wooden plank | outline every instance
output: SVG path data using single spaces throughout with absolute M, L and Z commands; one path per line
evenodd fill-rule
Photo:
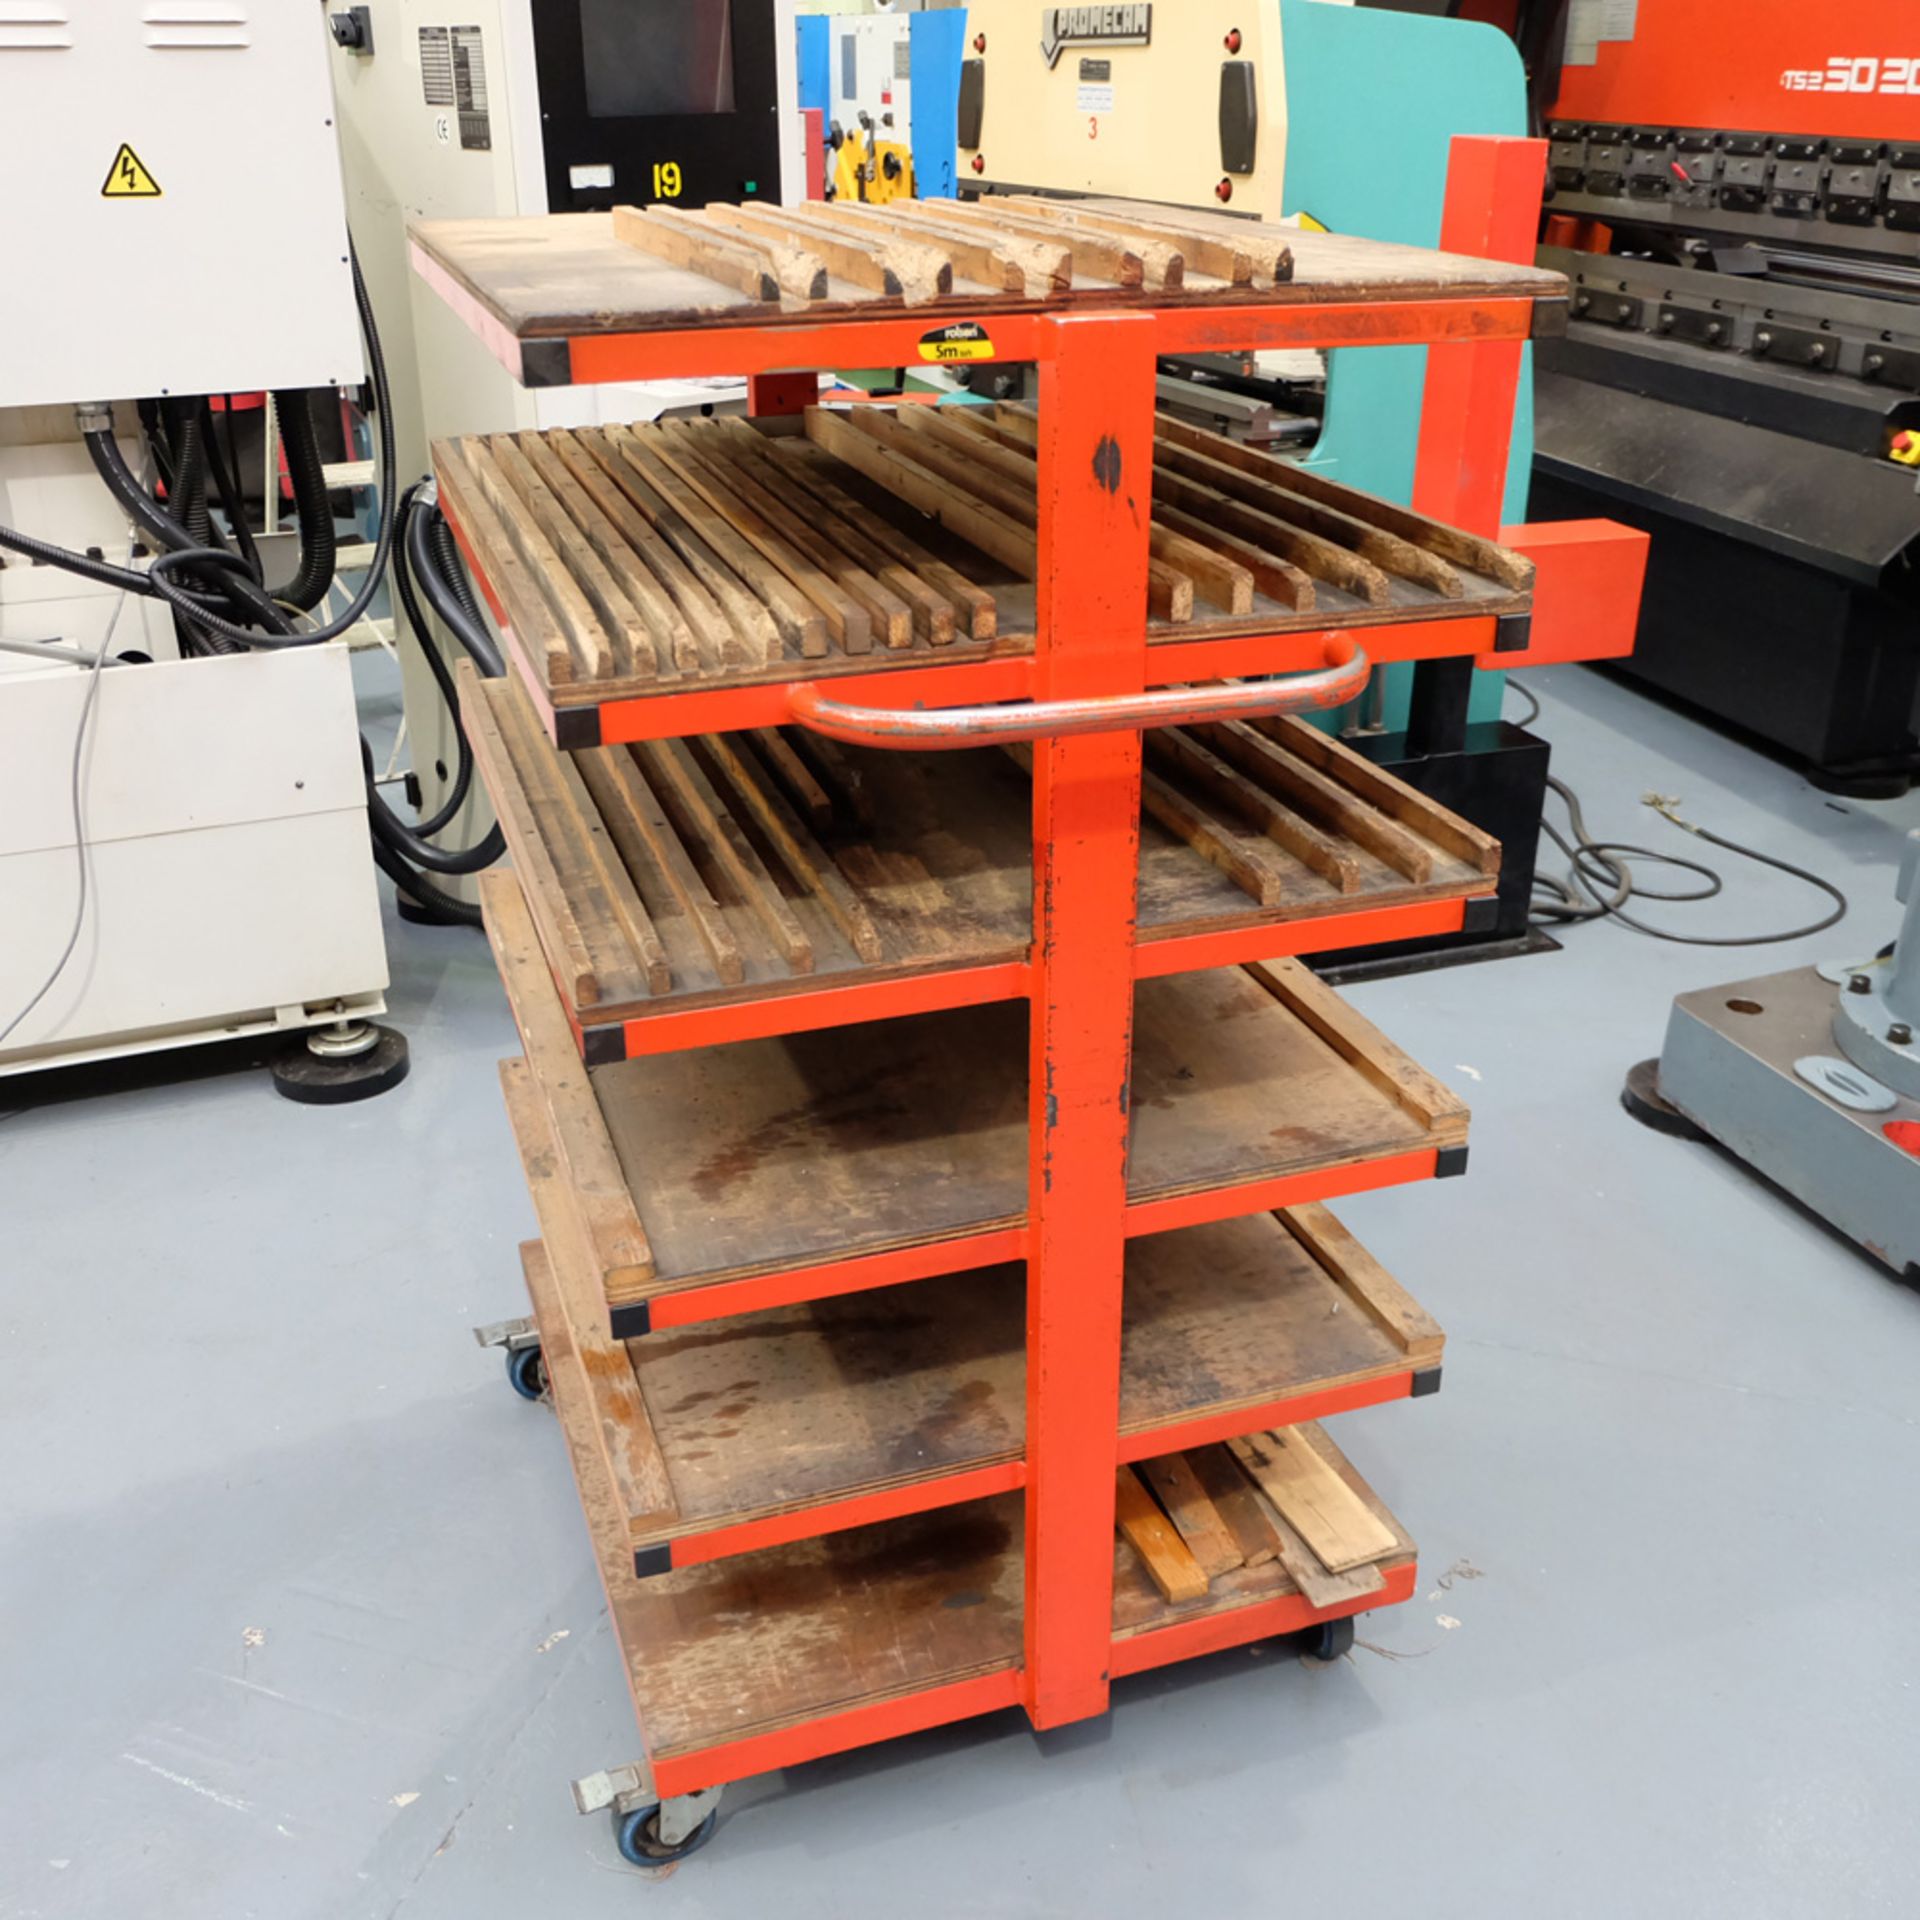
M 564 1181 L 551 1122 L 527 1062 L 515 1059 L 500 1062 L 499 1073 L 510 1124 L 543 1238 L 520 1246 L 521 1260 L 550 1378 L 561 1367 L 573 1367 L 579 1391 L 590 1395 L 599 1417 L 594 1423 L 599 1455 L 612 1481 L 623 1520 L 647 1527 L 670 1526 L 678 1513 L 673 1482 L 624 1346 L 610 1339 L 606 1302 L 593 1271 L 591 1252 Z
M 668 991 L 672 983 L 669 964 L 649 918 L 603 829 L 568 754 L 558 752 L 539 728 L 526 701 L 508 697 L 495 708 L 538 838 L 596 964 L 597 1000 L 619 1002 Z
M 1498 874 L 1502 852 L 1498 840 L 1438 805 L 1343 742 L 1293 715 L 1263 717 L 1247 723 L 1297 758 L 1318 766 L 1376 807 L 1394 816 L 1427 840 L 1488 875 Z
M 770 935 L 781 960 L 793 974 L 812 974 L 815 960 L 812 944 L 753 848 L 681 740 L 638 743 L 631 749 L 654 791 L 665 801 L 682 836 L 701 845 Z
M 806 763 L 818 781 L 831 790 L 831 798 L 837 811 L 843 811 L 863 832 L 871 832 L 876 822 L 875 809 L 869 792 L 865 765 L 856 765 L 847 748 L 825 736 L 794 727 L 779 737 Z
M 1243 1566 L 1246 1559 L 1187 1457 L 1178 1453 L 1138 1462 L 1137 1472 L 1152 1490 L 1209 1582 L 1217 1575 Z
M 956 275 L 1030 299 L 1048 299 L 1068 291 L 1072 283 L 1072 252 L 1066 245 L 1011 235 L 985 236 L 966 224 L 942 218 L 936 210 L 943 202 L 893 202 L 881 206 L 858 206 L 836 201 L 832 210 L 837 221 L 881 224 L 906 237 L 939 245 L 951 261 Z
M 567 999 L 575 1008 L 590 1008 L 602 1000 L 602 988 L 591 953 L 534 812 L 499 718 L 519 697 L 509 681 L 482 685 L 470 661 L 460 661 L 455 669 L 463 720 L 475 758 L 526 894 L 529 910 L 541 933 L 540 943 Z
M 509 482 L 489 446 L 482 440 L 467 438 L 457 442 L 462 456 L 475 477 L 521 563 L 545 600 L 565 638 L 577 681 L 609 678 L 614 670 L 611 644 L 590 602 L 518 492 Z
M 1150 770 L 1143 774 L 1142 803 L 1147 815 L 1178 836 L 1201 857 L 1225 874 L 1260 907 L 1281 905 L 1287 897 L 1286 875 L 1261 841 L 1203 813 L 1187 796 Z
M 1277 844 L 1346 895 L 1358 891 L 1362 882 L 1359 864 L 1346 849 L 1234 771 L 1183 730 L 1159 728 L 1144 736 L 1149 755 L 1164 765 L 1176 768 L 1221 804 L 1249 820 Z
M 1208 1590 L 1208 1576 L 1131 1468 L 1121 1467 L 1116 1475 L 1116 1521 L 1120 1533 L 1135 1550 L 1166 1600 L 1176 1604 L 1202 1598 Z
M 495 435 L 486 444 L 506 479 L 521 499 L 591 609 L 610 652 L 613 677 L 637 676 L 641 654 L 647 655 L 647 677 L 652 677 L 651 638 L 641 617 L 511 435 Z
M 1193 1450 L 1184 1456 L 1229 1532 L 1245 1566 L 1253 1569 L 1276 1559 L 1280 1540 L 1257 1493 L 1225 1446 L 1209 1446 Z
M 852 417 L 817 407 L 805 410 L 807 436 L 819 446 L 1022 577 L 1033 580 L 1038 573 L 1038 539 L 1032 527 L 948 486 L 941 478 L 857 427 Z
M 1156 513 L 1164 502 L 1251 540 L 1294 563 L 1313 578 L 1322 579 L 1358 596 L 1369 605 L 1387 605 L 1393 597 L 1387 573 L 1349 549 L 1192 479 L 1169 466 L 1156 462 L 1153 484 Z
M 802 811 L 816 831 L 829 831 L 834 823 L 835 810 L 833 799 L 798 752 L 776 728 L 751 729 L 750 736 L 768 770 L 783 786 L 790 800 Z
M 656 677 L 663 664 L 671 668 L 673 615 L 659 590 L 592 497 L 540 433 L 497 437 L 522 457 L 547 499 L 534 504 L 551 539 L 570 522 L 576 538 L 564 549 L 614 641 L 617 672 L 643 681 Z M 546 500 L 556 503 L 565 520 L 550 514 Z M 508 464 L 509 478 L 518 471 Z
M 1402 537 L 1245 469 L 1197 451 L 1168 435 L 1156 434 L 1155 470 L 1174 472 L 1243 501 L 1363 557 L 1386 572 L 1428 588 L 1446 598 L 1457 599 L 1465 596 L 1465 586 L 1456 571 L 1444 560 Z
M 1262 477 L 1266 482 L 1350 513 L 1464 568 L 1490 578 L 1517 592 L 1531 589 L 1535 575 L 1533 564 L 1522 556 L 1493 542 L 1332 480 L 1312 469 L 1281 461 L 1164 413 L 1158 415 L 1155 434 Z
M 772 443 L 776 458 L 818 502 L 830 507 L 843 518 L 863 524 L 876 544 L 948 601 L 958 622 L 963 623 L 969 638 L 985 641 L 997 636 L 997 604 L 991 590 L 976 584 L 899 529 L 863 508 L 835 483 L 828 468 L 831 457 L 809 439 L 786 437 Z M 936 625 L 928 637 L 931 645 L 946 645 L 954 633 L 952 623 Z
M 765 582 L 774 575 L 785 580 L 819 611 L 821 627 L 807 629 L 800 649 L 806 657 L 823 657 L 830 651 L 829 638 L 844 651 L 857 654 L 871 650 L 871 622 L 865 608 L 841 588 L 811 555 L 797 546 L 712 468 L 685 436 L 671 435 L 657 426 L 625 429 L 630 439 L 671 469 L 761 557 L 756 586 L 766 598 Z
M 807 207 L 776 207 L 757 203 L 750 205 L 711 204 L 704 210 L 706 219 L 731 229 L 797 245 L 824 260 L 831 274 L 870 291 L 914 305 L 922 305 L 953 292 L 953 264 L 938 248 L 902 237 L 882 236 L 870 239 L 843 229 L 830 215 L 812 213 Z
M 722 231 L 679 208 L 656 205 L 647 208 L 617 207 L 612 212 L 612 231 L 619 241 L 735 289 L 764 304 L 805 303 L 824 299 L 828 291 L 826 262 L 785 235 L 747 237 Z
M 745 805 L 794 878 L 816 895 L 862 959 L 878 962 L 886 953 L 883 940 L 857 895 L 783 798 L 755 773 L 727 734 L 702 735 L 692 746 L 723 773 L 736 798 Z
M 942 217 L 984 232 L 1069 248 L 1074 275 L 1082 279 L 1104 280 L 1126 289 L 1148 288 L 1177 293 L 1184 284 L 1184 257 L 1175 249 L 1145 238 L 1137 248 L 1091 228 L 1066 226 L 1051 218 L 1023 214 L 1001 207 L 997 195 L 991 209 L 984 204 L 942 200 L 922 203 Z
M 1276 1538 L 1278 1563 L 1314 1608 L 1324 1609 L 1345 1605 L 1380 1592 L 1386 1583 L 1380 1569 L 1372 1563 L 1337 1574 L 1328 1571 L 1294 1528 L 1282 1518 L 1263 1492 L 1255 1490 L 1253 1495 Z
M 1238 1461 L 1252 1474 L 1287 1524 L 1295 1529 L 1327 1570 L 1338 1574 L 1394 1554 L 1399 1541 L 1309 1443 L 1300 1430 L 1289 1428 L 1229 1442 Z
M 966 492 L 1001 513 L 1037 529 L 1039 516 L 1037 466 L 1023 463 L 1023 471 L 1002 470 L 981 459 L 978 445 L 937 418 L 935 409 L 907 408 L 891 414 L 871 407 L 854 410 L 854 425 L 899 455 L 929 469 L 950 487 Z M 1178 624 L 1192 618 L 1194 585 L 1192 577 L 1158 558 L 1149 560 L 1149 605 L 1154 614 Z
M 868 627 L 844 619 L 839 638 L 847 653 L 873 653 L 875 632 L 887 647 L 908 647 L 914 638 L 914 610 L 867 571 L 840 539 L 829 517 L 795 510 L 771 485 L 758 459 L 742 459 L 731 435 L 717 430 L 711 422 L 661 422 L 659 433 L 705 467 L 715 483 L 758 515 L 798 554 L 828 577 L 841 601 L 850 601 L 869 621 Z M 833 614 L 828 611 L 828 631 L 833 630 Z
M 596 510 L 604 529 L 602 556 L 651 626 L 662 673 L 697 669 L 701 664 L 700 644 L 681 600 L 692 599 L 717 628 L 721 618 L 717 607 L 604 469 L 568 430 L 560 429 L 524 436 L 530 459 L 536 446 L 566 473 Z M 672 578 L 685 575 L 684 586 L 677 592 Z
M 623 860 L 634 870 L 647 866 L 657 873 L 706 948 L 723 985 L 740 985 L 745 977 L 743 957 L 716 901 L 682 845 L 658 799 L 647 784 L 630 754 L 623 747 L 586 750 L 573 757 Z
M 757 556 L 668 468 L 635 442 L 624 426 L 576 430 L 575 437 L 683 565 L 673 569 L 652 549 L 645 550 L 711 654 L 723 666 L 768 664 L 780 657 L 780 642 L 791 635 L 781 620 L 786 597 L 799 609 L 798 619 L 819 617 L 782 581 L 782 600 L 764 605 L 735 569 L 743 567 L 750 578 L 762 570 Z
M 609 1299 L 615 1301 L 646 1289 L 656 1276 L 653 1253 L 591 1083 L 556 996 L 516 877 L 497 870 L 478 877 L 483 916 L 532 1076 L 546 1108 L 559 1156 Z
M 1190 576 L 1212 601 L 1234 617 L 1252 612 L 1253 573 L 1220 551 L 1202 527 L 1200 538 L 1174 527 L 1157 514 L 1150 525 L 1150 551 L 1157 560 Z M 917 408 L 900 410 L 901 423 L 923 432 L 930 432 L 967 458 L 984 460 L 998 475 L 1018 486 L 1037 485 L 1037 468 L 1029 450 L 1004 444 L 993 423 L 980 417 L 987 409 L 958 407 L 949 409 Z
M 478 477 L 465 461 L 457 441 L 440 441 L 434 447 L 435 474 L 451 508 L 477 553 L 485 555 L 485 572 L 525 656 L 550 690 L 572 684 L 576 676 L 573 655 L 565 636 L 501 522 L 488 503 Z
M 1455 1094 L 1392 1046 L 1378 1028 L 1363 1018 L 1298 960 L 1283 960 L 1250 965 L 1245 971 L 1412 1118 L 1434 1135 L 1465 1135 L 1468 1110 Z
M 1131 214 L 1092 208 L 1081 202 L 1010 195 L 1006 204 L 1023 212 L 1043 215 L 1053 223 L 1089 227 L 1125 241 L 1136 235 L 1180 250 L 1189 269 L 1240 287 L 1285 283 L 1292 273 L 1292 252 L 1278 232 L 1257 222 L 1245 222 L 1246 234 L 1217 235 L 1190 224 L 1182 226 L 1174 209 L 1143 206 L 1137 219 Z
M 910 645 L 915 632 L 932 644 L 950 644 L 954 633 L 954 609 L 948 598 L 897 559 L 870 534 L 871 519 L 846 518 L 822 499 L 809 494 L 790 464 L 777 460 L 767 436 L 737 420 L 718 420 L 713 429 L 723 437 L 730 452 L 744 458 L 758 483 L 788 511 L 816 528 L 910 611 L 908 622 L 895 621 L 888 611 L 882 634 L 890 648 Z
M 1395 1342 L 1415 1371 L 1439 1365 L 1445 1347 L 1443 1330 L 1325 1206 L 1310 1204 L 1279 1211 L 1274 1217 L 1373 1324 Z
M 1250 726 L 1234 723 L 1202 725 L 1193 729 L 1195 738 L 1258 785 L 1284 793 L 1304 814 L 1326 823 L 1412 881 L 1423 884 L 1432 878 L 1435 861 L 1433 850 L 1388 816 L 1378 812 L 1326 775 L 1286 754 L 1275 743 Z

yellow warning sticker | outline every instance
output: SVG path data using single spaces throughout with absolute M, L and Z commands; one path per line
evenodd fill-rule
M 123 142 L 120 146 L 101 190 L 103 198 L 155 198 L 163 196 L 163 189 L 129 144 Z
M 925 333 L 919 343 L 919 354 L 924 361 L 942 363 L 991 360 L 995 357 L 995 347 L 986 329 L 977 322 L 959 322 Z

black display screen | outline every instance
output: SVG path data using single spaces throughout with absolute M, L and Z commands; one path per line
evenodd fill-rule
M 736 111 L 734 56 L 730 0 L 579 0 L 582 50 L 588 113 L 598 119 L 730 114 Z

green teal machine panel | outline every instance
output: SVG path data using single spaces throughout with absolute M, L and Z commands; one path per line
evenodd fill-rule
M 1527 127 L 1525 76 L 1517 51 L 1505 33 L 1476 23 L 1309 0 L 1280 0 L 1289 118 L 1284 211 L 1309 214 L 1334 231 L 1428 247 L 1438 245 L 1450 142 L 1456 134 L 1525 135 Z M 1426 360 L 1425 348 L 1346 349 L 1330 356 L 1325 427 L 1308 463 L 1353 486 L 1405 504 L 1411 499 Z M 1531 348 L 1522 369 L 1504 508 L 1507 523 L 1524 520 L 1533 449 Z M 1404 725 L 1412 670 L 1386 668 L 1384 726 L 1392 732 Z M 1498 712 L 1505 676 L 1477 674 L 1472 718 L 1494 718 Z

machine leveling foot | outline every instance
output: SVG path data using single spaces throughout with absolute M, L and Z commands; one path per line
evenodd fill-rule
M 343 1010 L 340 1018 L 313 1030 L 290 1047 L 270 1065 L 275 1088 L 282 1096 L 302 1104 L 345 1104 L 374 1097 L 404 1082 L 411 1065 L 407 1040 L 394 1029 L 347 1016 Z
M 1659 1059 L 1651 1058 L 1636 1064 L 1627 1074 L 1620 1097 L 1623 1108 L 1635 1119 L 1650 1129 L 1672 1137 L 1703 1142 L 1709 1137 L 1697 1125 L 1664 1099 L 1659 1088 Z

